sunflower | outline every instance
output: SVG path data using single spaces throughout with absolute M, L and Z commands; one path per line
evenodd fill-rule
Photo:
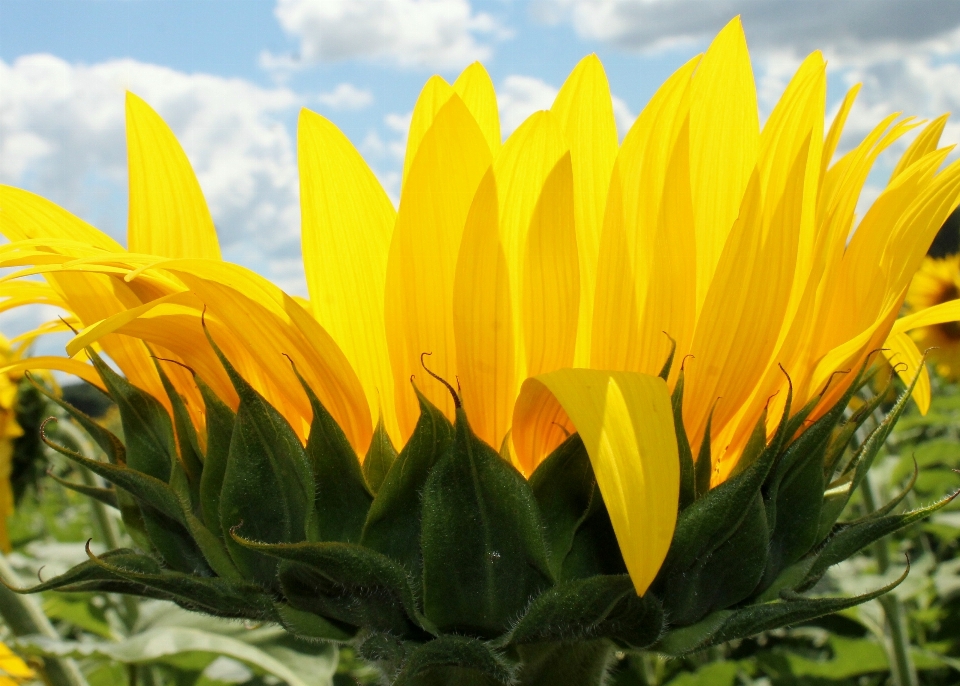
M 957 301 L 960 296 L 960 254 L 953 254 L 942 258 L 926 257 L 912 281 L 906 299 L 906 304 L 908 312 L 917 312 L 935 306 Z M 926 327 L 919 328 L 912 332 L 912 337 L 919 348 L 929 350 L 928 359 L 933 363 L 938 374 L 951 381 L 960 380 L 960 323 L 952 320 Z
M 36 678 L 36 674 L 21 658 L 11 651 L 9 647 L 4 643 L 0 641 L 0 686 L 15 686 L 23 683 L 29 680 Z
M 0 266 L 26 267 L 8 278 L 31 290 L 22 299 L 61 304 L 83 328 L 67 347 L 70 358 L 35 358 L 20 365 L 64 370 L 103 386 L 86 359 L 90 345 L 109 354 L 131 382 L 174 411 L 152 357 L 159 358 L 204 444 L 205 400 L 191 371 L 230 409 L 242 403 L 217 353 L 306 441 L 316 407 L 297 381 L 299 374 L 359 457 L 368 453 L 375 434 L 402 448 L 414 432 L 425 400 L 454 420 L 460 402 L 474 432 L 526 477 L 572 433 L 579 433 L 589 454 L 622 554 L 638 595 L 650 586 L 668 551 L 676 522 L 681 475 L 670 394 L 683 374 L 682 426 L 694 454 L 708 454 L 712 486 L 728 480 L 756 432 L 772 437 L 791 394 L 796 407 L 815 405 L 813 420 L 838 403 L 871 353 L 885 346 L 906 379 L 918 372 L 921 356 L 906 331 L 915 326 L 960 318 L 953 302 L 896 321 L 907 288 L 939 226 L 960 201 L 960 162 L 941 168 L 951 148 L 938 146 L 945 116 L 920 129 L 879 198 L 855 226 L 857 200 L 876 157 L 922 122 L 891 114 L 839 160 L 832 159 L 859 86 L 848 93 L 826 132 L 826 63 L 818 51 L 804 59 L 761 131 L 752 69 L 740 21 L 734 20 L 699 54 L 663 83 L 619 146 L 608 82 L 597 56 L 585 57 L 568 77 L 550 110 L 535 113 L 502 143 L 494 88 L 483 66 L 473 63 L 452 84 L 433 76 L 416 101 L 409 132 L 397 210 L 359 153 L 333 122 L 304 109 L 298 127 L 303 253 L 309 301 L 299 300 L 245 268 L 222 261 L 213 221 L 186 155 L 161 117 L 133 93 L 126 100 L 130 198 L 127 248 L 47 200 L 11 187 L 0 189 L 0 230 L 13 242 L 0 248 Z M 929 402 L 929 383 L 915 386 L 918 403 Z M 43 273 L 45 285 L 25 279 Z
M 25 433 L 16 419 L 19 382 L 22 374 L 14 372 L 12 373 L 0 373 L 0 550 L 6 553 L 12 550 L 7 528 L 7 520 L 14 512 L 15 501 L 13 488 L 11 482 L 14 466 L 15 440 Z M 0 335 L 0 359 L 7 362 L 16 357 L 7 339 Z

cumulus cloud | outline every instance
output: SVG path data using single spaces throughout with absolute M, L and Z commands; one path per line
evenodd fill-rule
M 188 74 L 126 58 L 89 65 L 72 64 L 46 53 L 21 57 L 12 63 L 0 62 L 0 181 L 40 193 L 122 239 L 125 233 L 126 159 L 124 116 L 124 92 L 129 89 L 144 98 L 164 117 L 180 140 L 198 175 L 227 254 L 242 244 L 255 245 L 261 259 L 299 253 L 298 184 L 293 139 L 282 121 L 301 102 L 296 94 L 285 88 L 262 88 L 247 81 L 202 74 Z
M 841 55 L 861 55 L 865 52 L 891 54 L 921 44 L 952 43 L 949 34 L 960 26 L 960 4 L 953 0 L 849 0 L 841 2 L 834 0 L 638 0 L 539 0 L 535 5 L 535 14 L 547 22 L 570 21 L 576 32 L 583 37 L 605 41 L 626 49 L 651 50 L 688 42 L 699 42 L 710 38 L 734 16 L 741 14 L 753 49 L 781 49 L 788 46 L 802 53 L 821 49 Z
M 330 92 L 321 93 L 317 99 L 323 105 L 335 110 L 358 110 L 363 109 L 373 103 L 374 99 L 372 92 L 366 89 L 361 89 L 349 83 L 340 83 Z
M 529 116 L 535 111 L 549 109 L 559 89 L 538 78 L 519 75 L 512 75 L 505 78 L 497 92 L 498 103 L 501 125 L 501 130 L 504 136 L 508 136 Z
M 300 64 L 362 58 L 375 60 L 405 67 L 427 67 L 437 69 L 459 68 L 475 60 L 487 59 L 491 53 L 489 41 L 507 35 L 507 31 L 490 14 L 474 11 L 469 0 L 278 0 L 275 11 L 277 19 L 285 31 L 299 40 L 300 53 L 296 61 Z M 260 62 L 268 67 L 272 64 L 287 68 L 291 67 L 291 61 L 264 54 Z

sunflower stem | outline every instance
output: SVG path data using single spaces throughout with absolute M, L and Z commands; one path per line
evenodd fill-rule
M 58 640 L 60 637 L 34 598 L 15 593 L 5 586 L 0 586 L 0 615 L 15 636 L 39 635 Z M 86 680 L 74 661 L 68 658 L 55 658 L 44 658 L 44 672 L 50 686 L 88 686 Z M 15 587 L 22 587 L 22 582 L 9 564 L 5 555 L 0 554 L 0 576 L 5 584 Z
M 910 651 L 910 640 L 902 604 L 895 592 L 880 597 L 879 601 L 884 610 L 887 622 L 887 630 L 892 666 L 891 670 L 896 686 L 919 686 L 919 678 Z M 883 575 L 888 571 L 890 564 L 886 540 L 881 540 L 874 545 L 878 572 Z M 865 506 L 871 513 L 877 509 L 877 500 L 869 473 L 865 476 L 862 488 Z

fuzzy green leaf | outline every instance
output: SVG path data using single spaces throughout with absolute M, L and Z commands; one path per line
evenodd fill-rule
M 398 635 L 425 635 L 417 627 L 421 619 L 405 573 L 400 565 L 383 555 L 356 544 L 340 542 L 311 542 L 268 545 L 245 540 L 235 535 L 238 543 L 258 552 L 283 561 L 280 568 L 280 577 L 288 602 L 298 609 L 320 615 L 328 619 L 358 627 L 392 632 Z
M 639 598 L 628 575 L 600 576 L 574 581 L 563 582 L 546 591 L 536 598 L 509 636 L 509 643 L 513 645 L 561 641 L 585 641 L 602 638 L 610 638 L 625 646 L 638 649 L 651 645 L 659 638 L 663 628 L 664 616 L 659 602 L 650 594 Z
M 525 607 L 529 598 L 549 586 L 551 579 L 536 501 L 528 483 L 519 472 L 473 434 L 462 409 L 458 409 L 455 441 L 432 470 L 424 488 L 422 529 L 424 613 L 442 630 L 494 637 L 504 632 L 512 621 Z
M 374 431 L 373 436 L 362 466 L 367 483 L 373 493 L 377 494 L 397 456 L 397 452 L 384 426 L 382 416 L 381 416 Z
M 434 406 L 414 386 L 420 405 L 420 416 L 413 433 L 389 470 L 370 508 L 362 537 L 363 544 L 401 563 L 412 577 L 419 578 L 421 570 L 420 538 L 422 505 L 421 497 L 429 472 L 451 444 L 453 436 L 453 427 L 440 410 Z
M 545 531 L 546 546 L 554 576 L 559 577 L 565 560 L 572 547 L 575 534 L 591 511 L 591 504 L 596 496 L 596 481 L 588 455 L 579 435 L 575 434 L 568 438 L 541 463 L 530 477 L 529 484 L 538 503 Z
M 368 488 L 358 459 L 343 431 L 299 373 L 294 366 L 295 372 L 310 401 L 313 417 L 306 449 L 307 456 L 312 466 L 314 476 L 317 537 L 324 541 L 358 542 L 373 498 Z
M 207 448 L 200 483 L 201 508 L 204 521 L 209 530 L 222 539 L 222 526 L 220 516 L 220 499 L 224 475 L 226 470 L 230 446 L 236 415 L 200 378 L 195 377 L 198 387 L 204 400 L 207 436 Z
M 406 663 L 394 682 L 394 686 L 415 686 L 421 683 L 418 678 L 430 672 L 434 672 L 435 680 L 431 683 L 447 683 L 470 684 L 481 683 L 471 678 L 471 672 L 486 676 L 496 685 L 513 682 L 513 668 L 486 644 L 478 640 L 461 636 L 447 635 L 428 642 L 417 649 L 407 658 Z

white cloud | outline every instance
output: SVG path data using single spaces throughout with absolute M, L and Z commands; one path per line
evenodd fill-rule
M 374 100 L 372 92 L 366 89 L 361 89 L 349 83 L 339 83 L 332 91 L 320 94 L 317 99 L 322 104 L 335 110 L 360 110 L 372 104 Z
M 632 126 L 637 116 L 630 108 L 624 100 L 614 95 L 612 96 L 614 117 L 616 121 L 619 137 L 622 139 Z
M 226 251 L 244 241 L 255 245 L 264 258 L 299 253 L 298 183 L 293 141 L 281 118 L 289 114 L 301 99 L 286 88 L 265 89 L 246 81 L 203 74 L 189 74 L 124 58 L 91 65 L 72 64 L 49 54 L 26 55 L 9 64 L 0 59 L 0 181 L 40 193 L 122 239 L 125 233 L 126 155 L 124 124 L 124 92 L 128 89 L 143 97 L 165 118 L 180 140 L 197 173 Z
M 516 75 L 512 75 L 505 78 L 497 92 L 502 134 L 506 137 L 522 124 L 524 120 L 536 111 L 550 108 L 559 89 L 535 77 Z
M 275 13 L 283 29 L 300 41 L 299 63 L 303 64 L 359 58 L 373 59 L 405 67 L 413 66 L 440 69 L 459 68 L 473 61 L 487 59 L 491 54 L 489 40 L 503 37 L 508 33 L 491 15 L 473 10 L 469 0 L 277 0 Z M 267 55 L 260 60 L 267 66 L 278 58 Z
M 534 14 L 550 24 L 568 20 L 580 36 L 609 42 L 619 47 L 634 50 L 654 50 L 682 43 L 707 41 L 734 16 L 741 14 L 753 49 L 781 49 L 788 45 L 803 54 L 820 48 L 837 54 L 860 55 L 867 51 L 889 55 L 920 44 L 931 45 L 940 42 L 960 24 L 960 4 L 953 0 L 844 0 L 563 0 L 537 0 Z

